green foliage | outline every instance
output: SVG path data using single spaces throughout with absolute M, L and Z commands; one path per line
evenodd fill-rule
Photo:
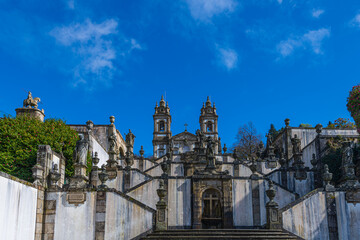
M 274 125 L 274 124 L 271 124 L 268 133 L 272 138 L 274 141 L 275 139 L 278 135 L 283 129 L 284 128 L 282 128 L 278 130 L 277 131 Z
M 347 108 L 351 115 L 354 119 L 357 126 L 360 126 L 360 85 L 358 85 L 353 87 L 349 94 L 349 96 L 347 100 Z
M 311 124 L 303 123 L 302 123 L 298 126 L 300 127 L 309 128 L 313 126 Z
M 356 125 L 348 119 L 346 118 L 339 118 L 335 120 L 333 124 L 330 120 L 327 127 L 328 128 L 339 129 L 337 128 L 351 129 L 356 128 Z
M 327 164 L 329 168 L 329 173 L 330 171 L 333 175 L 332 182 L 333 182 L 338 185 L 341 178 L 341 169 L 340 171 L 341 165 L 341 148 L 337 148 L 335 149 L 331 149 L 328 154 L 321 159 L 321 162 L 322 160 L 323 164 Z
M 33 181 L 31 168 L 36 164 L 38 145 L 50 145 L 53 151 L 60 153 L 62 152 L 64 156 L 67 160 L 66 165 L 66 177 L 72 176 L 74 171 L 72 155 L 78 138 L 78 134 L 68 126 L 66 125 L 64 121 L 57 119 L 48 119 L 43 123 L 33 118 L 25 117 L 21 117 L 13 118 L 9 116 L 5 116 L 0 119 L 0 170 L 14 176 L 27 181 Z

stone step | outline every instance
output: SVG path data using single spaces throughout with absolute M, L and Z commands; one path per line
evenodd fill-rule
M 284 232 L 278 230 L 256 229 L 184 229 L 180 230 L 176 230 L 158 231 L 150 234 L 140 239 L 145 240 L 155 239 L 162 240 L 168 240 L 172 239 L 181 240 L 201 240 L 210 239 L 214 240 L 237 239 L 254 239 L 258 240 L 271 239 L 299 239 L 296 237 Z

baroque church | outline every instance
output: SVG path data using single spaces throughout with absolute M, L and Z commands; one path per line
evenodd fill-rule
M 215 105 L 208 98 L 200 109 L 199 128 L 194 134 L 186 131 L 172 135 L 170 107 L 162 97 L 154 112 L 153 156 L 149 158 L 144 157 L 144 148 L 140 148 L 139 155 L 134 153 L 135 129 L 123 135 L 116 127 L 114 115 L 110 117 L 110 124 L 98 125 L 89 120 L 83 125 L 68 125 L 80 134 L 74 153 L 76 174 L 67 180 L 65 176 L 65 158 L 46 145 L 39 145 L 36 164 L 33 168 L 34 183 L 29 183 L 0 172 L 0 187 L 2 194 L 0 198 L 0 226 L 4 239 L 54 239 L 58 240 L 79 239 L 113 240 L 118 239 L 329 239 L 360 239 L 360 190 L 358 164 L 355 160 L 354 150 L 359 135 L 356 129 L 337 129 L 323 128 L 320 123 L 315 127 L 291 127 L 289 118 L 285 120 L 285 126 L 274 140 L 268 135 L 266 145 L 259 145 L 256 159 L 242 159 L 236 151 L 229 152 L 226 145 L 222 145 L 218 132 L 218 117 Z M 332 185 L 332 174 L 321 159 L 329 153 L 329 143 L 341 136 L 341 181 L 337 186 Z M 37 104 L 31 105 L 32 95 L 23 107 L 16 109 L 17 116 L 28 115 L 43 121 L 45 116 L 44 111 L 37 108 Z M 92 159 L 91 173 L 86 172 L 86 157 L 90 152 Z

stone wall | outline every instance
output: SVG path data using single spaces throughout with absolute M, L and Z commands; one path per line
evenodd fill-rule
M 289 208 L 282 213 L 283 222 L 283 226 L 286 230 L 291 232 L 305 239 L 311 240 L 316 239 L 320 240 L 325 239 L 329 239 L 329 234 L 327 213 L 326 206 L 326 196 L 324 192 L 318 192 L 314 194 L 309 194 L 309 197 L 307 197 L 297 204 Z
M 156 203 L 158 202 L 159 198 L 156 192 L 156 191 L 159 187 L 159 181 L 158 179 L 154 179 L 146 183 L 127 193 L 130 196 L 148 206 L 154 209 L 156 209 Z
M 85 202 L 77 205 L 71 204 L 67 201 L 68 192 L 51 192 L 46 194 L 45 201 L 45 234 L 51 234 L 53 231 L 54 240 L 84 239 L 95 239 L 95 214 L 96 192 L 85 192 L 86 196 Z M 47 210 L 53 210 L 50 212 Z
M 185 228 L 191 226 L 191 179 L 169 179 L 168 182 L 168 224 L 169 228 Z
M 253 220 L 251 216 L 252 216 L 253 212 L 252 201 L 252 197 L 251 180 L 234 179 L 233 182 L 232 192 L 233 202 L 233 218 L 234 226 L 236 227 L 253 226 Z
M 294 175 L 296 174 L 293 172 L 286 172 L 286 181 L 287 185 L 285 186 L 284 187 L 293 192 L 296 192 L 300 197 L 310 192 L 314 189 L 314 179 L 313 172 L 307 172 L 307 178 L 304 180 L 297 180 Z M 275 171 L 268 176 L 271 180 L 278 184 L 282 185 L 282 176 L 281 171 Z
M 105 231 L 104 240 L 127 240 L 132 239 L 141 235 L 151 230 L 153 226 L 153 212 L 148 210 L 142 206 L 128 200 L 116 193 L 112 192 L 107 192 L 106 197 L 106 204 L 105 227 Z M 80 238 L 83 239 L 92 239 L 90 238 Z
M 352 204 L 354 203 L 348 203 L 345 199 L 345 192 L 336 192 L 335 197 L 336 195 L 336 209 L 337 215 L 338 233 L 339 239 L 345 240 L 360 239 L 360 203 Z
M 38 190 L 30 184 L 2 172 L 0 172 L 0 239 L 15 240 L 19 239 L 24 240 L 31 240 L 35 239 L 35 232 L 36 226 Z

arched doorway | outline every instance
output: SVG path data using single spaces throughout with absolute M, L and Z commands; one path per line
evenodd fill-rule
M 211 229 L 222 228 L 223 226 L 223 218 L 222 214 L 223 212 L 220 192 L 214 189 L 207 189 L 207 190 L 203 192 L 202 199 L 202 215 L 201 220 L 203 229 Z

